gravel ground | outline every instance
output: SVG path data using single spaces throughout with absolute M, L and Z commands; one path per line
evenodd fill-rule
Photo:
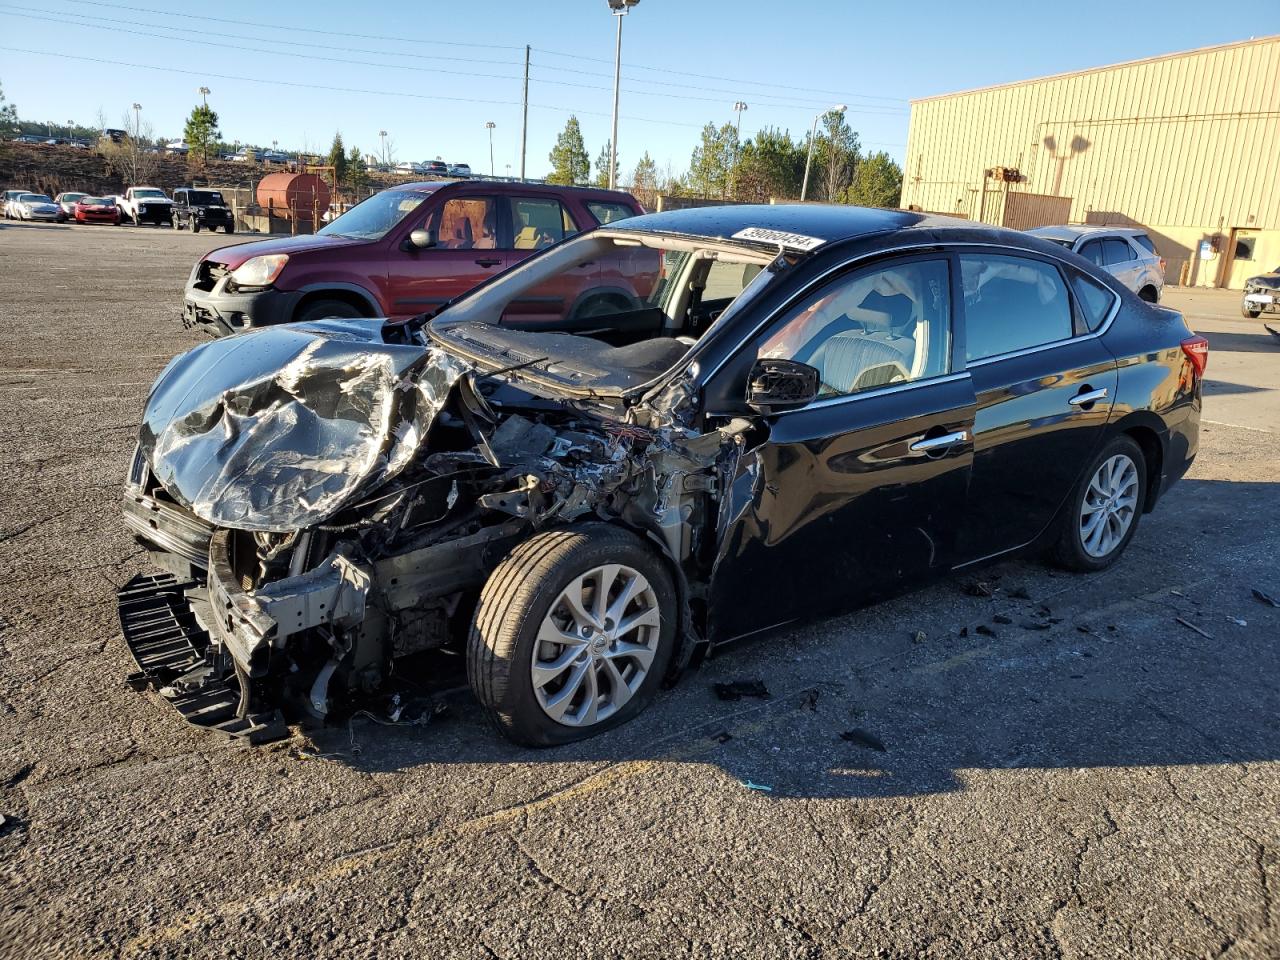
M 1251 587 L 1280 598 L 1280 432 L 1279 350 L 1258 324 L 1226 327 L 1208 369 L 1232 369 L 1229 395 L 1249 394 L 1249 424 L 1207 408 L 1201 453 L 1193 471 L 1143 523 L 1124 561 L 1102 576 L 1069 576 L 1032 563 L 1008 563 L 978 574 L 992 597 L 960 579 L 720 656 L 687 677 L 630 726 L 578 747 L 524 752 L 496 739 L 465 692 L 449 697 L 450 712 L 427 728 L 382 727 L 362 719 L 267 748 L 241 749 L 185 725 L 166 704 L 122 685 L 131 665 L 114 616 L 113 589 L 145 566 L 119 523 L 119 491 L 145 390 L 170 356 L 197 342 L 174 318 L 192 259 L 224 239 L 139 228 L 4 226 L 0 235 L 0 456 L 9 479 L 0 515 L 0 957 L 455 957 L 697 956 L 702 957 L 1275 957 L 1280 954 L 1280 612 L 1251 598 Z M 712 682 L 762 677 L 773 699 L 718 702 Z M 1234 294 L 1196 294 L 1228 317 Z

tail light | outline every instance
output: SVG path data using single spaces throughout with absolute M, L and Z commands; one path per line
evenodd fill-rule
M 1202 336 L 1195 336 L 1182 341 L 1181 348 L 1193 366 L 1197 377 L 1203 377 L 1207 364 L 1209 344 L 1206 338 Z

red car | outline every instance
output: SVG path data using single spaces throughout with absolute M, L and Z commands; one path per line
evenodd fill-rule
M 107 223 L 119 226 L 121 220 L 120 210 L 112 199 L 84 196 L 76 201 L 74 208 L 74 218 L 77 223 Z
M 530 255 L 565 238 L 644 211 L 631 195 L 616 191 L 511 182 L 416 182 L 377 193 L 330 222 L 315 235 L 266 240 L 215 249 L 195 265 L 185 290 L 183 323 L 221 336 L 251 327 L 331 317 L 408 317 L 431 312 Z M 513 305 L 503 321 L 529 329 L 568 318 L 585 321 L 594 314 L 641 308 L 659 275 L 660 263 L 651 250 L 641 249 L 580 265 L 549 287 Z

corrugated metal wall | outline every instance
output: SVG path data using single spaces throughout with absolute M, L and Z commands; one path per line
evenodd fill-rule
M 904 173 L 903 204 L 978 217 L 985 169 L 995 166 L 1016 167 L 1026 179 L 1006 189 L 1071 197 L 1070 220 L 1098 219 L 1217 230 L 1234 226 L 1280 229 L 1280 36 L 1139 62 L 913 102 Z M 1004 192 L 1006 185 L 988 181 L 986 220 L 997 224 L 1003 203 L 992 203 L 992 192 Z

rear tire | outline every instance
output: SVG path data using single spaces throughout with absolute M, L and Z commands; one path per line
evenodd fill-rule
M 200 232 L 201 227 L 196 217 L 194 215 L 189 218 L 189 225 L 193 234 Z
M 316 300 L 309 304 L 294 317 L 295 322 L 312 322 L 328 318 L 358 318 L 364 316 L 357 308 L 344 301 L 330 299 Z
M 225 234 L 231 234 L 235 232 L 234 224 L 229 223 L 225 225 Z
M 1243 316 L 1250 319 L 1256 319 L 1261 315 L 1261 310 L 1251 310 L 1247 307 L 1243 306 L 1241 311 Z
M 647 706 L 658 689 L 674 649 L 677 620 L 676 592 L 664 562 L 630 531 L 606 524 L 593 523 L 537 534 L 517 547 L 491 574 L 480 595 L 468 640 L 467 663 L 469 683 L 494 727 L 515 744 L 538 747 L 553 746 L 585 739 L 627 722 Z M 595 627 L 579 627 L 583 616 L 597 620 Z M 578 614 L 565 599 L 571 595 L 578 597 Z M 602 604 L 595 602 L 601 589 L 606 591 Z
M 1073 490 L 1063 509 L 1057 541 L 1049 553 L 1051 561 L 1065 569 L 1082 572 L 1096 572 L 1107 568 L 1121 556 L 1136 532 L 1145 503 L 1147 484 L 1146 460 L 1139 445 L 1128 435 L 1119 435 L 1108 442 L 1092 461 Z

